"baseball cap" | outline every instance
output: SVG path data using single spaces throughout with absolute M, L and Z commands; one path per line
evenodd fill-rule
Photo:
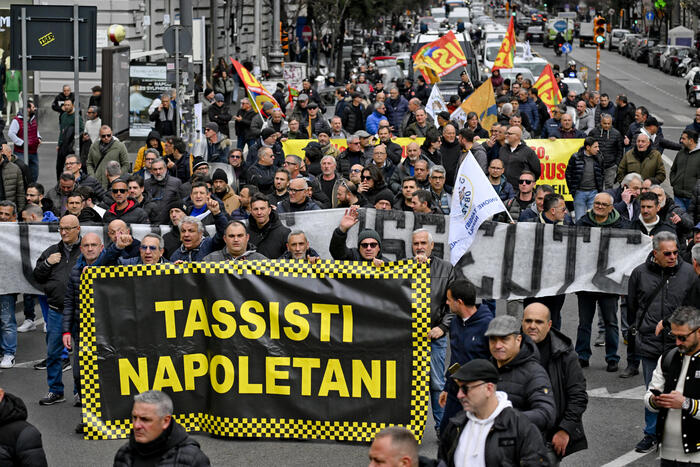
M 501 337 L 507 336 L 513 334 L 520 334 L 521 330 L 521 324 L 515 317 L 507 315 L 503 315 L 495 318 L 490 322 L 486 332 L 483 334 L 488 337 L 490 336 Z

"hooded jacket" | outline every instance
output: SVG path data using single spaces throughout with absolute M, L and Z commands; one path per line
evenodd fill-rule
M 533 341 L 526 335 L 522 335 L 522 339 L 519 352 L 511 361 L 500 367 L 495 359 L 491 356 L 490 361 L 498 368 L 500 378 L 498 389 L 506 392 L 514 407 L 524 414 L 542 433 L 547 433 L 554 425 L 556 414 L 556 408 L 550 378 L 539 362 L 539 353 Z
M 151 130 L 147 136 L 145 145 L 139 148 L 136 159 L 134 163 L 133 169 L 133 173 L 137 173 L 143 168 L 145 167 L 144 164 L 145 151 L 150 148 L 148 144 L 151 139 L 155 139 L 158 141 L 156 149 L 160 154 L 162 158 L 164 153 L 164 148 L 161 136 L 159 132 L 155 130 Z
M 48 465 L 42 443 L 41 434 L 36 427 L 27 422 L 27 410 L 23 401 L 15 395 L 6 392 L 0 402 L 0 466 L 13 466 L 44 467 Z
M 137 204 L 133 199 L 129 198 L 127 200 L 127 205 L 124 209 L 119 210 L 116 203 L 112 204 L 104 215 L 103 218 L 104 223 L 107 224 L 116 219 L 120 219 L 129 224 L 149 224 L 150 222 L 148 214 L 141 208 Z
M 510 406 L 505 406 L 506 401 L 500 390 L 496 392 L 501 410 L 496 416 L 491 427 L 487 432 L 484 447 L 484 465 L 488 467 L 548 465 L 547 460 L 547 452 L 541 435 L 537 429 L 527 418 L 524 414 Z M 458 447 L 461 435 L 467 429 L 469 425 L 477 421 L 463 410 L 451 418 L 439 441 L 438 458 L 449 467 L 455 467 L 454 457 Z
M 602 155 L 603 161 L 603 165 L 605 169 L 618 165 L 624 153 L 623 135 L 616 129 L 614 127 L 609 130 L 604 130 L 600 127 L 595 127 L 589 134 L 589 136 L 595 138 L 599 145 L 600 155 Z
M 269 220 L 264 226 L 259 227 L 254 219 L 250 217 L 248 229 L 250 236 L 250 242 L 257 246 L 257 252 L 268 258 L 277 258 L 285 252 L 286 246 L 287 238 L 291 230 L 282 224 L 278 214 L 275 210 L 271 210 Z
M 134 441 L 133 429 L 130 435 L 129 441 L 118 450 L 114 459 L 113 467 L 130 467 L 134 465 L 145 465 L 155 457 L 155 463 L 151 464 L 160 467 L 206 467 L 210 465 L 209 459 L 201 450 L 199 443 L 188 435 L 184 428 L 172 418 L 169 426 L 160 437 L 150 443 L 145 443 L 151 445 L 155 442 L 161 442 L 160 449 L 155 450 L 151 456 L 145 456 L 138 451 L 147 447 Z
M 639 173 L 643 179 L 651 179 L 653 184 L 661 184 L 666 178 L 666 173 L 661 153 L 655 149 L 649 148 L 645 151 L 640 151 L 635 147 L 624 154 L 618 167 L 617 178 L 617 182 L 621 182 L 624 177 L 629 173 L 634 172 Z
M 556 416 L 553 428 L 549 430 L 545 438 L 548 442 L 560 429 L 565 431 L 571 436 L 564 455 L 569 455 L 588 447 L 582 420 L 582 416 L 588 405 L 588 396 L 586 390 L 586 380 L 578 361 L 578 357 L 569 338 L 558 330 L 551 328 L 549 332 L 549 338 L 547 343 L 550 347 L 550 357 L 545 367 L 551 381 L 556 407 Z
M 675 309 L 682 304 L 685 297 L 698 277 L 692 266 L 680 259 L 674 267 L 663 268 L 656 262 L 652 251 L 644 263 L 636 267 L 632 272 L 629 279 L 627 304 L 628 308 L 628 321 L 630 325 L 639 324 L 638 329 L 639 333 L 636 338 L 636 352 L 646 358 L 657 359 L 663 352 L 675 347 L 675 341 L 668 337 L 669 324 L 659 335 L 655 334 L 657 324 L 661 321 L 667 321 Z M 664 284 L 651 302 L 647 303 L 661 282 Z

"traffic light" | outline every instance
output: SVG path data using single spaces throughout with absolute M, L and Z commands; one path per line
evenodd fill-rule
M 606 31 L 605 26 L 606 22 L 605 18 L 601 16 L 597 16 L 594 21 L 594 40 L 595 44 L 599 46 L 603 46 L 606 40 L 605 35 Z
M 280 23 L 281 35 L 280 33 L 281 41 L 282 51 L 286 57 L 289 55 L 289 37 L 287 31 L 282 28 L 282 23 Z

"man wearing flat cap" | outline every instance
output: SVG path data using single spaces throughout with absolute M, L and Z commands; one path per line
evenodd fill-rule
M 377 232 L 371 229 L 366 229 L 358 233 L 358 248 L 348 248 L 346 244 L 347 238 L 347 231 L 359 221 L 358 205 L 354 205 L 347 209 L 339 225 L 334 231 L 331 240 L 329 249 L 333 259 L 342 260 L 370 262 L 378 267 L 382 265 L 388 260 L 381 255 L 381 239 Z
M 211 163 L 217 162 L 222 163 L 227 163 L 227 157 L 230 141 L 223 136 L 220 132 L 220 129 L 218 124 L 214 122 L 210 122 L 205 125 L 205 134 L 207 145 L 207 161 Z
M 514 407 L 520 411 L 539 429 L 541 433 L 545 433 L 553 427 L 556 414 L 556 407 L 550 379 L 546 371 L 539 361 L 539 352 L 536 345 L 529 336 L 521 334 L 521 324 L 514 316 L 503 315 L 495 318 L 490 322 L 487 331 L 483 334 L 488 337 L 492 363 L 497 366 L 500 377 L 500 387 L 508 396 Z
M 514 408 L 506 393 L 498 390 L 499 372 L 489 360 L 475 359 L 463 365 L 452 377 L 459 388 L 457 396 L 464 410 L 451 418 L 447 427 L 440 437 L 438 459 L 446 463 L 449 467 L 523 465 L 547 465 L 546 450 L 540 433 L 524 414 Z

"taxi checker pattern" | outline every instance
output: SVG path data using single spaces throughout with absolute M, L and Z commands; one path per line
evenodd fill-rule
M 132 427 L 130 420 L 102 420 L 100 386 L 98 371 L 93 282 L 95 278 L 140 277 L 144 276 L 199 273 L 212 274 L 250 274 L 300 278 L 411 279 L 413 359 L 412 368 L 410 423 L 407 427 L 420 439 L 426 422 L 429 399 L 429 373 L 430 347 L 426 336 L 429 329 L 430 311 L 430 287 L 429 266 L 410 260 L 396 261 L 379 268 L 360 262 L 322 260 L 313 265 L 303 260 L 278 261 L 263 260 L 259 261 L 171 264 L 128 266 L 90 267 L 83 272 L 80 292 L 81 304 L 80 319 L 81 351 L 80 355 L 83 398 L 82 417 L 87 426 L 84 439 L 118 439 L 127 437 Z M 262 437 L 371 442 L 376 432 L 385 427 L 384 423 L 310 420 L 298 419 L 230 418 L 203 413 L 176 414 L 177 421 L 189 431 L 204 431 L 218 436 L 231 437 Z

